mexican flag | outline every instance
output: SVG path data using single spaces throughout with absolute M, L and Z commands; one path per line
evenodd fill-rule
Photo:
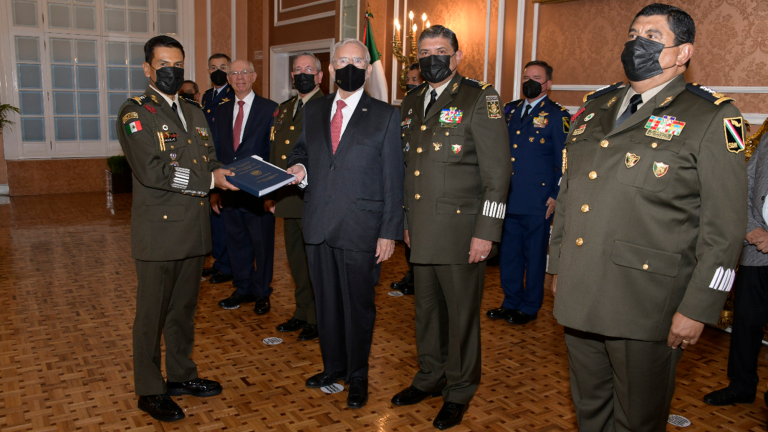
M 373 34 L 371 30 L 370 20 L 374 16 L 367 10 L 365 27 L 363 37 L 363 42 L 368 49 L 371 58 L 372 72 L 365 86 L 365 88 L 372 97 L 388 103 L 388 89 L 381 59 L 375 43 Z
M 142 127 L 140 121 L 136 121 L 129 124 L 125 125 L 125 128 L 128 135 L 130 135 L 137 132 L 142 130 Z

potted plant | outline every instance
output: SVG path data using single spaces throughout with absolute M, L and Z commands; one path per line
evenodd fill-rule
M 0 104 L 0 133 L 1 135 L 3 130 L 6 126 L 10 126 L 16 123 L 7 118 L 10 113 L 14 112 L 18 114 L 20 113 L 19 109 L 9 104 Z
M 108 168 L 106 172 L 108 190 L 113 194 L 124 193 L 128 193 L 132 192 L 132 172 L 126 157 L 123 155 L 108 157 L 107 162 Z

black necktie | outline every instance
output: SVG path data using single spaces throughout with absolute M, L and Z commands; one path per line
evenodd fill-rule
M 303 99 L 299 99 L 296 105 L 296 110 L 293 116 L 294 121 L 299 112 L 302 108 L 304 103 L 303 104 Z
M 179 115 L 177 105 L 174 101 L 172 104 L 172 108 L 173 112 L 174 112 L 181 123 L 183 124 L 182 120 L 181 122 L 181 118 Z
M 435 89 L 433 89 L 430 94 L 431 96 L 429 103 L 427 105 L 425 112 L 425 118 L 426 116 L 432 106 L 435 102 L 437 98 L 437 93 Z
M 525 110 L 521 118 L 521 120 L 524 120 L 528 115 L 530 111 L 531 105 L 529 104 L 527 104 L 525 108 Z
M 615 129 L 620 125 L 626 120 L 633 114 L 637 111 L 639 104 L 642 103 L 642 96 L 639 94 L 635 94 L 630 98 L 630 102 L 626 109 L 616 121 L 614 127 Z

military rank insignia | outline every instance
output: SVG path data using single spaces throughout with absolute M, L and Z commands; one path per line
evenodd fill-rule
M 575 136 L 579 135 L 585 132 L 586 128 L 586 125 L 584 124 L 583 123 L 580 127 L 573 131 L 572 135 Z
M 149 105 L 143 105 L 147 111 L 148 111 L 153 114 L 157 114 L 157 111 L 153 106 Z
M 627 168 L 631 168 L 635 166 L 639 161 L 642 157 L 638 155 L 633 153 L 628 152 L 625 157 L 625 165 Z
M 406 129 L 410 126 L 412 119 L 409 117 L 407 118 L 401 122 L 400 127 L 401 125 L 401 129 Z
M 570 132 L 570 128 L 571 124 L 570 119 L 567 117 L 562 117 L 563 127 L 563 131 L 566 135 L 567 134 Z
M 135 112 L 130 112 L 126 114 L 122 117 L 122 120 L 125 125 L 129 120 L 134 119 L 138 119 L 138 114 Z
M 207 128 L 197 127 L 196 128 L 197 132 L 202 140 L 208 140 L 209 138 L 209 134 Z
M 137 120 L 133 122 L 125 125 L 125 129 L 127 134 L 130 135 L 137 132 L 142 130 L 142 126 L 140 121 Z
M 433 146 L 435 151 L 439 151 L 441 149 L 442 145 L 441 143 L 433 143 Z
M 653 166 L 653 171 L 654 175 L 658 178 L 662 177 L 668 172 L 669 166 L 670 165 L 664 164 L 666 163 L 654 161 Z
M 457 144 L 453 144 L 451 147 L 452 151 L 454 154 L 458 154 L 461 150 L 462 149 L 462 145 Z
M 488 117 L 492 119 L 501 119 L 501 111 L 499 97 L 494 95 L 486 96 L 487 109 Z
M 742 117 L 737 117 L 733 118 L 724 118 L 724 126 L 727 149 L 733 153 L 739 153 L 745 149 L 744 138 L 744 122 Z
M 155 104 L 160 105 L 160 104 L 158 100 L 154 94 L 152 95 L 150 95 L 151 100 L 155 103 Z
M 452 108 L 442 110 L 439 119 L 442 127 L 456 127 L 459 123 L 460 125 L 463 114 L 463 112 L 455 107 L 450 107 Z
M 679 136 L 685 126 L 684 122 L 677 121 L 675 117 L 667 116 L 659 117 L 655 116 L 651 116 L 645 126 L 646 130 L 646 136 L 652 137 L 669 141 L 674 136 Z
M 585 107 L 581 107 L 571 118 L 571 123 L 575 122 L 581 114 L 585 111 Z
M 273 117 L 277 117 L 277 114 L 278 116 L 280 110 L 279 107 L 277 107 L 274 112 L 273 115 Z

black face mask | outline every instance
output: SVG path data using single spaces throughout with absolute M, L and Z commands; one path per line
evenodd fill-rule
M 646 38 L 636 37 L 635 39 L 627 42 L 621 55 L 621 60 L 623 64 L 625 73 L 628 79 L 633 82 L 639 82 L 662 74 L 664 70 L 674 67 L 674 65 L 667 68 L 662 68 L 659 59 L 663 49 L 677 47 L 678 45 L 667 47 L 660 43 Z
M 419 86 L 415 84 L 406 84 L 406 92 L 407 92 L 414 89 L 415 88 Z
M 167 95 L 173 95 L 177 93 L 183 84 L 184 80 L 184 68 L 168 66 L 154 70 L 156 71 L 156 79 L 154 85 L 158 90 Z
M 179 96 L 182 97 L 193 100 L 195 99 L 195 93 L 179 93 Z
M 216 70 L 210 74 L 210 78 L 214 85 L 219 87 L 222 86 L 227 83 L 227 73 L 224 71 L 220 70 Z
M 524 96 L 529 99 L 536 97 L 542 93 L 543 89 L 541 83 L 532 79 L 529 79 L 523 83 L 522 88 Z
M 301 94 L 307 94 L 313 90 L 316 87 L 315 80 L 316 75 L 301 73 L 293 75 L 293 84 L 297 91 Z
M 366 69 L 360 69 L 349 63 L 348 65 L 340 69 L 335 69 L 335 82 L 338 87 L 345 91 L 352 92 L 361 88 L 365 84 L 366 76 L 365 78 Z
M 453 55 L 431 55 L 429 56 L 420 58 L 419 63 L 422 77 L 429 83 L 438 83 L 447 79 L 453 72 L 450 68 L 450 60 Z

